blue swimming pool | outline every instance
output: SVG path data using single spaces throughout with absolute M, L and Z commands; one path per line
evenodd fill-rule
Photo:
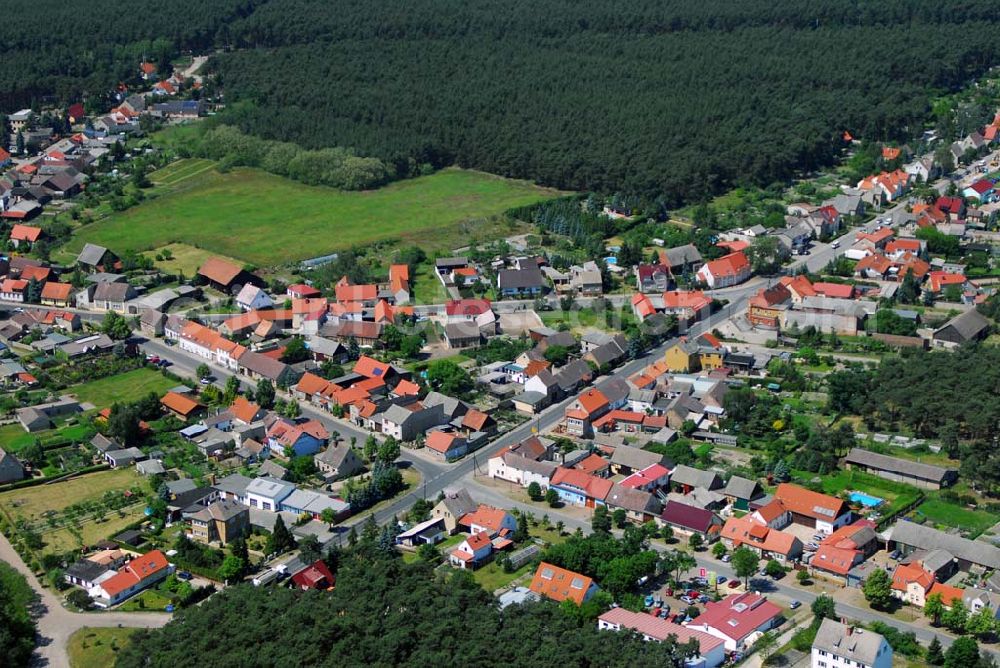
M 880 505 L 885 501 L 881 498 L 857 491 L 853 491 L 849 496 L 849 500 L 854 503 L 858 503 L 867 508 L 873 508 Z

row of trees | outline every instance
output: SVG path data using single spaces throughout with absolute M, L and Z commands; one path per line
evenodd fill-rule
M 4 662 L 14 667 L 28 666 L 34 649 L 36 628 L 34 622 L 29 613 L 29 607 L 36 598 L 26 580 L 8 564 L 0 562 L 0 656 L 4 656 Z

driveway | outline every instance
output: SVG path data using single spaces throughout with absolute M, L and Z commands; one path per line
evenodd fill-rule
M 142 613 L 108 612 L 76 613 L 66 610 L 57 596 L 47 589 L 43 588 L 37 579 L 13 548 L 5 536 L 0 533 L 0 560 L 5 561 L 26 577 L 29 584 L 39 597 L 39 603 L 37 607 L 38 645 L 36 649 L 34 665 L 56 668 L 69 668 L 67 648 L 68 640 L 73 633 L 84 627 L 117 627 L 156 628 L 164 626 L 172 617 L 166 613 Z

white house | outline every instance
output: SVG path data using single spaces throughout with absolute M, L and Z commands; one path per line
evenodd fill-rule
M 749 260 L 741 250 L 724 256 L 718 259 L 707 262 L 699 269 L 696 275 L 697 279 L 713 289 L 728 287 L 742 283 L 750 278 L 752 272 Z
M 598 629 L 612 631 L 631 630 L 642 636 L 644 640 L 662 642 L 674 635 L 678 644 L 685 644 L 693 639 L 699 644 L 699 656 L 690 658 L 686 665 L 701 668 L 715 668 L 725 662 L 726 654 L 723 640 L 703 632 L 695 631 L 649 614 L 630 611 L 620 607 L 613 607 L 598 617 Z
M 492 545 L 489 536 L 484 532 L 471 535 L 460 543 L 450 554 L 449 561 L 454 567 L 465 569 L 474 569 L 488 558 L 492 551 Z
M 537 483 L 542 489 L 547 489 L 553 474 L 558 467 L 554 462 L 536 461 L 514 452 L 505 452 L 495 456 L 488 461 L 488 470 L 490 477 L 496 478 L 514 483 L 526 488 L 533 482 Z
M 243 287 L 235 299 L 237 305 L 241 308 L 246 311 L 269 308 L 275 304 L 270 296 L 261 288 L 250 283 L 246 283 Z
M 296 488 L 293 484 L 272 478 L 265 477 L 255 479 L 246 486 L 246 501 L 248 506 L 270 511 L 279 511 L 282 503 Z
M 882 635 L 866 629 L 858 628 L 827 618 L 822 621 L 811 649 L 811 668 L 891 668 L 893 661 L 893 650 Z

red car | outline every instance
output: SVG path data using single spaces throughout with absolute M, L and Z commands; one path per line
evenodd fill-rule
M 701 594 L 698 590 L 693 589 L 686 591 L 686 594 L 690 597 L 694 598 L 698 598 Z
M 669 588 L 665 590 L 665 595 L 668 596 L 673 596 L 674 594 L 674 592 L 672 588 Z
M 728 586 L 729 588 L 733 588 L 733 589 L 737 588 L 742 584 L 740 580 L 735 579 L 730 581 L 729 580 Z

